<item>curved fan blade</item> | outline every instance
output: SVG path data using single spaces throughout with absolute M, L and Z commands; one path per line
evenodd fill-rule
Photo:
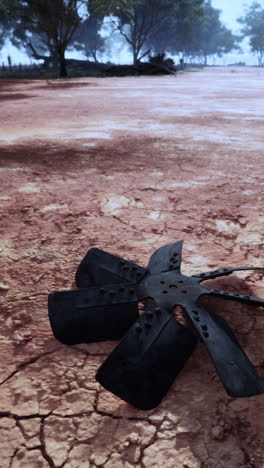
M 180 273 L 181 260 L 183 241 L 180 241 L 176 243 L 169 244 L 160 248 L 154 252 L 150 259 L 147 269 L 154 275 L 167 271 L 171 270 L 175 270 Z
M 264 383 L 259 377 L 255 369 L 237 340 L 231 329 L 223 318 L 213 314 L 209 314 L 207 311 L 200 307 L 193 305 L 193 307 L 184 306 L 185 310 L 192 322 L 199 335 L 202 339 L 221 379 L 225 387 L 228 394 L 233 397 L 249 397 L 264 393 Z
M 201 282 L 206 280 L 213 279 L 220 277 L 227 276 L 237 271 L 251 271 L 255 270 L 256 271 L 260 270 L 264 270 L 264 268 L 256 267 L 236 267 L 238 268 L 232 267 L 226 267 L 228 268 L 224 268 L 208 272 L 192 275 L 192 277 L 198 278 Z
M 264 307 L 264 299 L 259 298 L 252 296 L 247 295 L 243 295 L 236 293 L 215 289 L 213 290 L 209 290 L 209 294 L 215 296 L 220 297 L 224 299 L 236 301 L 243 303 L 249 304 L 250 305 L 254 305 L 260 307 Z
M 119 339 L 124 335 L 129 328 L 138 318 L 138 308 L 137 297 L 133 285 L 108 285 L 103 288 L 95 287 L 71 291 L 57 292 L 49 295 L 48 304 L 49 316 L 52 330 L 56 338 L 63 343 L 69 345 Z
M 115 284 L 126 282 L 139 282 L 146 273 L 146 269 L 132 262 L 130 262 L 121 258 L 110 254 L 102 250 L 96 248 L 92 248 L 88 252 L 78 267 L 75 279 L 77 287 L 82 288 L 88 287 L 92 285 Z
M 143 410 L 148 410 L 157 406 L 165 395 L 176 377 L 183 367 L 195 348 L 197 340 L 192 331 L 179 323 L 165 309 L 161 309 L 153 302 L 131 328 L 127 334 L 105 361 L 99 369 L 96 376 L 97 381 L 110 391 L 127 402 Z

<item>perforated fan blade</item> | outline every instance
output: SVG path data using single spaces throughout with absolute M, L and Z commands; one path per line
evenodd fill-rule
M 231 300 L 243 303 L 250 305 L 254 305 L 258 307 L 264 307 L 264 299 L 259 298 L 252 296 L 247 295 L 243 295 L 236 293 L 215 289 L 210 291 L 210 295 L 220 297 L 227 300 Z
M 81 295 L 83 298 L 83 293 L 70 292 L 56 293 L 49 296 L 48 306 L 51 326 L 55 337 L 65 344 L 71 345 L 86 342 L 112 340 L 120 339 L 139 316 L 136 295 L 131 304 L 131 287 L 133 290 L 134 282 L 139 282 L 148 270 L 133 263 L 99 249 L 90 249 L 78 267 L 76 274 L 76 283 L 79 288 L 91 288 L 90 293 L 93 297 L 93 305 L 76 310 L 75 300 Z M 122 302 L 124 298 L 123 290 L 128 292 L 127 297 L 127 302 Z M 113 301 L 114 297 L 119 299 L 120 303 Z M 93 287 L 106 285 L 104 294 L 104 288 Z M 117 289 L 110 285 L 118 285 Z M 106 293 L 109 289 L 110 294 Z
M 199 280 L 199 282 L 205 281 L 206 280 L 213 279 L 221 277 L 228 276 L 235 272 L 244 271 L 263 271 L 263 268 L 257 267 L 228 267 L 224 268 L 208 272 L 192 275 L 192 277 L 200 279 Z
M 123 336 L 131 325 L 135 322 L 138 317 L 138 306 L 137 297 L 133 285 L 108 285 L 103 288 L 95 286 L 88 289 L 84 289 L 72 291 L 58 292 L 49 295 L 48 303 L 50 323 L 55 337 L 62 342 L 69 345 L 119 339 Z
M 154 253 L 151 257 L 148 264 L 147 268 L 150 273 L 154 275 L 171 270 L 175 270 L 180 273 L 181 258 L 182 252 L 183 241 L 180 241 L 176 243 L 169 244 L 160 248 L 156 251 Z
M 123 259 L 96 248 L 92 248 L 88 252 L 78 267 L 75 278 L 77 287 L 83 288 L 94 285 L 127 283 L 132 283 L 139 282 L 147 272 L 146 269 L 132 262 Z
M 178 323 L 165 308 L 159 308 L 157 304 L 152 303 L 145 312 L 130 329 L 127 334 L 98 370 L 96 377 L 97 381 L 110 391 L 127 402 L 143 410 L 150 410 L 158 405 L 194 350 L 197 340 L 191 330 Z
M 228 394 L 233 397 L 248 397 L 257 395 L 264 392 L 264 382 L 259 378 L 255 369 L 244 352 L 231 329 L 223 318 L 210 313 L 194 304 L 192 307 L 185 306 L 185 310 L 198 334 L 202 339 L 204 343 Z

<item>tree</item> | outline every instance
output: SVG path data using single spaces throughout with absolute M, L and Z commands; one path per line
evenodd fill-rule
M 4 42 L 6 26 L 6 20 L 7 14 L 6 9 L 3 4 L 3 1 L 1 1 L 0 4 L 0 46 L 2 46 Z
M 80 25 L 74 37 L 76 49 L 84 51 L 85 55 L 88 57 L 92 57 L 96 63 L 98 61 L 97 54 L 104 52 L 105 48 L 105 39 L 100 35 L 100 31 L 102 27 L 103 22 L 103 18 L 101 18 L 91 15 L 87 19 L 80 23 Z
M 0 46 L 2 46 L 10 33 L 11 23 L 15 13 L 16 1 L 14 0 L 0 0 Z
M 59 68 L 60 77 L 66 77 L 67 73 L 65 55 L 67 49 L 71 43 L 74 35 L 80 24 L 82 17 L 81 10 L 85 1 L 73 0 L 21 0 L 20 7 L 17 12 L 17 24 L 15 30 L 15 35 L 18 40 L 22 41 L 31 52 L 35 58 L 44 58 L 37 51 L 38 47 L 44 51 L 49 51 L 50 57 L 58 64 Z
M 193 39 L 194 31 L 194 26 L 197 20 L 203 13 L 202 7 L 204 2 L 201 0 L 182 0 L 180 1 L 174 2 L 173 8 L 164 20 L 158 35 L 152 37 L 149 43 L 149 45 L 155 53 L 169 52 L 173 54 L 178 53 L 182 53 L 188 45 L 189 46 Z
M 51 40 L 49 38 L 45 33 L 30 31 L 32 25 L 28 23 L 28 18 L 26 17 L 24 22 L 23 17 L 19 17 L 16 22 L 13 29 L 13 34 L 11 38 L 11 43 L 17 47 L 21 47 L 21 44 L 25 49 L 27 54 L 32 57 L 36 60 L 43 60 L 45 66 L 49 66 L 51 63 L 54 67 L 58 67 L 58 61 L 56 51 Z
M 164 6 L 169 4 L 169 0 L 116 0 L 102 0 L 98 1 L 94 1 L 93 7 L 96 15 L 103 13 L 111 16 L 113 26 L 123 36 L 130 46 L 133 54 L 133 62 L 135 65 L 149 53 L 149 51 L 143 50 L 146 42 L 155 33 L 158 28 L 159 21 L 161 21 Z
M 244 37 L 249 37 L 251 50 L 253 53 L 257 54 L 259 66 L 264 66 L 264 10 L 259 3 L 255 2 L 248 8 L 246 13 L 244 17 L 239 18 L 238 20 L 243 26 L 242 33 Z
M 192 39 L 183 45 L 183 52 L 187 55 L 202 57 L 204 66 L 206 65 L 209 56 L 216 55 L 220 57 L 224 54 L 229 52 L 235 49 L 239 49 L 238 43 L 241 39 L 239 36 L 233 35 L 229 29 L 221 23 L 220 16 L 220 10 L 216 9 L 211 6 L 211 1 L 207 0 L 204 4 L 201 10 L 202 14 L 198 15 L 192 25 Z
M 126 40 L 130 46 L 133 54 L 133 63 L 136 64 L 150 53 L 153 39 L 158 38 L 160 33 L 168 21 L 169 17 L 178 13 L 178 9 L 190 8 L 190 4 L 201 4 L 203 0 L 93 0 L 92 4 L 95 14 L 102 13 L 106 15 L 111 15 L 114 26 Z

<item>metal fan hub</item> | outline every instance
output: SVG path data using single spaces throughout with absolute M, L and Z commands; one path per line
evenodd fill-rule
M 155 275 L 147 274 L 139 284 L 137 287 L 137 293 L 139 300 L 150 298 L 154 300 L 162 306 L 173 308 L 176 306 L 196 301 L 202 294 L 208 293 L 208 290 L 200 286 L 199 280 L 193 277 L 189 277 L 180 273 L 175 272 L 173 269 L 169 271 Z

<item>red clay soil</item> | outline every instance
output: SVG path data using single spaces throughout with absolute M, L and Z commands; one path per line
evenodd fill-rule
M 1 468 L 61 467 L 72 468 L 104 467 L 109 468 L 264 468 L 264 396 L 245 399 L 228 398 L 202 343 L 198 348 L 158 408 L 147 412 L 136 410 L 104 390 L 95 382 L 95 372 L 115 343 L 104 343 L 66 347 L 55 340 L 50 329 L 47 313 L 47 294 L 55 290 L 71 289 L 77 264 L 89 248 L 96 246 L 144 265 L 153 251 L 164 244 L 184 239 L 183 272 L 191 274 L 224 266 L 264 265 L 263 239 L 264 161 L 263 106 L 264 70 L 253 69 L 215 69 L 179 74 L 175 77 L 87 79 L 60 81 L 0 81 L 1 117 L 0 146 L 1 168 L 1 191 L 0 202 L 1 222 L 0 345 L 2 365 L 0 375 L 0 436 Z M 229 303 L 219 299 L 213 309 L 228 320 L 260 375 L 264 376 L 264 309 Z M 264 281 L 262 275 L 245 273 L 214 282 L 214 286 L 264 297 Z

